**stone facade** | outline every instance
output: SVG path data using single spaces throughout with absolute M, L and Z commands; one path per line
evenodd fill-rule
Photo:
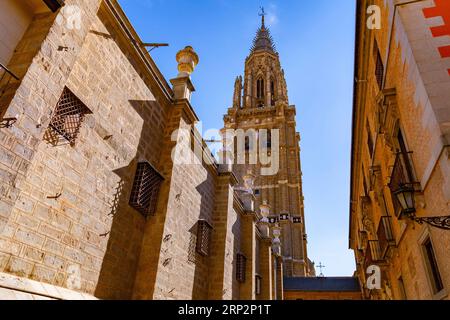
M 430 0 L 403 4 L 399 1 L 357 1 L 357 33 L 352 162 L 350 229 L 350 247 L 355 250 L 359 278 L 366 298 L 377 299 L 449 299 L 450 277 L 448 248 L 450 244 L 450 231 L 443 228 L 447 220 L 440 218 L 450 215 L 450 148 L 450 86 L 448 50 L 449 40 L 449 15 L 450 9 L 448 1 Z M 414 190 L 415 212 L 403 210 L 395 195 L 402 188 Z M 381 24 L 379 29 L 368 29 L 367 20 L 373 21 L 368 9 L 369 5 L 377 5 L 380 9 Z M 379 288 L 372 286 L 374 269 L 370 266 L 377 266 L 381 272 L 381 282 Z
M 253 199 L 244 201 L 248 194 L 237 192 L 238 179 L 228 166 L 222 166 L 212 159 L 205 143 L 192 126 L 198 119 L 189 99 L 194 89 L 189 76 L 192 71 L 179 59 L 180 73 L 170 86 L 161 74 L 120 7 L 116 0 L 67 0 L 62 8 L 53 13 L 38 0 L 28 1 L 38 5 L 39 10 L 27 12 L 32 18 L 8 61 L 1 61 L 18 80 L 8 73 L 1 81 L 0 112 L 2 123 L 0 135 L 0 276 L 8 280 L 0 282 L 0 296 L 33 297 L 43 296 L 58 299 L 81 297 L 107 299 L 282 299 L 282 263 L 272 248 L 272 235 L 269 228 L 253 208 Z M 73 144 L 55 137 L 53 123 L 60 97 L 69 91 L 88 109 Z M 153 215 L 144 215 L 129 204 L 135 186 L 138 163 L 147 162 L 162 179 Z M 173 160 L 172 152 L 181 146 L 184 131 L 194 143 L 184 151 L 197 160 L 189 164 L 180 164 Z M 199 224 L 204 222 L 211 226 L 208 254 L 200 254 L 197 249 Z M 237 253 L 245 254 L 245 281 L 237 281 Z M 187 48 L 179 53 L 194 58 L 193 48 Z M 41 293 L 53 289 L 67 294 L 50 295 Z M 67 117 L 63 128 L 67 128 L 75 118 Z M 26 290 L 17 283 L 29 283 Z M 14 6 L 15 1 L 7 0 L 8 5 Z

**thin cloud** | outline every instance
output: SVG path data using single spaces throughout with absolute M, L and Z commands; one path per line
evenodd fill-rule
M 268 9 L 267 12 L 267 20 L 269 24 L 273 26 L 274 25 L 278 24 L 279 19 L 278 16 L 278 8 L 276 4 L 270 4 Z

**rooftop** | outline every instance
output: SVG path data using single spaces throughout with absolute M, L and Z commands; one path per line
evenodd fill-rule
M 357 278 L 351 277 L 311 277 L 307 278 L 284 278 L 284 291 L 304 291 L 337 292 L 360 292 L 360 286 Z

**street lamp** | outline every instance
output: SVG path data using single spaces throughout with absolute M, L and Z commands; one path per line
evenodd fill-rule
M 397 190 L 393 192 L 394 195 L 400 204 L 402 208 L 400 215 L 400 219 L 405 216 L 409 218 L 415 222 L 421 224 L 425 223 L 431 226 L 439 228 L 445 230 L 450 230 L 450 216 L 428 217 L 416 217 L 415 198 L 415 190 L 413 184 L 404 184 L 403 182 Z
M 410 184 L 401 184 L 399 188 L 394 193 L 395 196 L 402 208 L 402 210 L 400 216 L 405 216 L 409 217 L 413 216 L 416 212 L 414 195 L 415 191 L 413 186 Z

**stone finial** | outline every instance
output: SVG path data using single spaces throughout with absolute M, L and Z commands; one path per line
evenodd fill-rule
M 255 179 L 256 177 L 253 175 L 251 170 L 248 170 L 247 174 L 243 176 L 244 183 L 244 187 L 247 192 L 253 194 L 253 191 Z
M 272 230 L 273 239 L 272 240 L 272 247 L 273 253 L 277 256 L 281 256 L 281 246 L 282 246 L 280 238 L 281 234 L 281 228 L 277 225 L 275 225 Z
M 264 199 L 263 204 L 260 205 L 260 211 L 262 216 L 264 217 L 268 217 L 270 214 L 270 209 L 271 209 L 266 200 L 265 201 Z
M 190 76 L 199 62 L 199 58 L 192 47 L 187 45 L 184 49 L 179 51 L 176 56 L 176 59 L 178 63 L 178 69 L 179 73 L 178 76 L 179 78 L 184 77 L 190 77 Z

